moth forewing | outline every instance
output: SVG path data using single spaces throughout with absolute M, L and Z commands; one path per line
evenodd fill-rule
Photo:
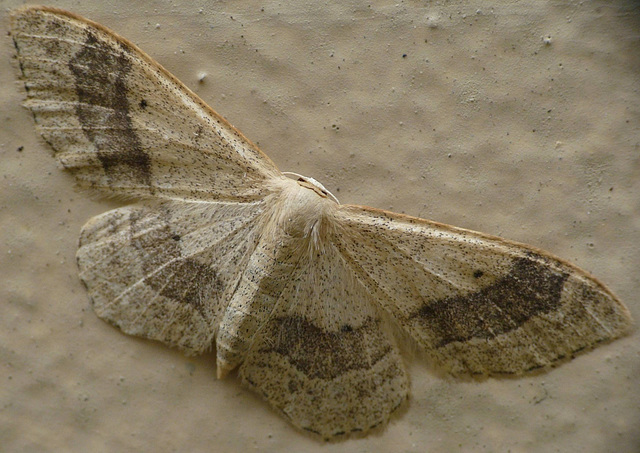
M 356 206 L 341 206 L 337 216 L 344 229 L 339 246 L 353 271 L 378 299 L 387 312 L 425 349 L 435 362 L 456 375 L 519 374 L 555 363 L 627 332 L 631 324 L 629 311 L 606 286 L 583 270 L 540 249 L 485 234 L 402 215 Z
M 108 194 L 129 197 L 157 197 L 190 201 L 252 201 L 264 197 L 268 190 L 267 180 L 282 176 L 269 158 L 165 69 L 133 44 L 102 26 L 68 12 L 48 7 L 26 7 L 13 12 L 11 19 L 12 33 L 27 94 L 26 106 L 33 112 L 38 131 L 53 148 L 57 160 L 75 176 L 79 184 Z

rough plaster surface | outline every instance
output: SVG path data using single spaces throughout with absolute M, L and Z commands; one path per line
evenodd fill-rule
M 497 2 L 399 2 L 223 2 L 97 1 L 52 3 L 102 23 L 138 44 L 253 140 L 282 168 L 317 178 L 342 201 L 393 210 L 503 236 L 544 248 L 585 268 L 609 285 L 640 320 L 640 45 L 640 11 L 634 2 Z M 93 315 L 77 275 L 74 257 L 79 229 L 88 218 L 117 205 L 74 192 L 72 177 L 58 170 L 45 144 L 37 138 L 29 113 L 20 107 L 21 96 L 6 13 L 23 2 L 1 0 L 0 83 L 0 271 L 0 443 L 3 451 L 277 451 L 293 447 L 298 451 L 529 451 L 632 452 L 640 450 L 640 344 L 637 332 L 544 374 L 523 379 L 464 382 L 440 377 L 419 360 L 411 360 L 412 396 L 408 408 L 394 417 L 388 428 L 366 438 L 325 445 L 294 430 L 255 395 L 241 388 L 235 376 L 216 382 L 214 355 L 190 358 L 154 343 L 125 336 Z

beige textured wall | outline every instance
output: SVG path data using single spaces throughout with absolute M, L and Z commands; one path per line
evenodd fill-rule
M 594 273 L 614 290 L 640 320 L 640 44 L 640 12 L 634 2 L 494 2 L 490 8 L 478 2 L 292 2 L 226 2 L 96 1 L 53 3 L 106 25 L 138 44 L 253 140 L 282 168 L 317 178 L 342 201 L 393 210 L 503 236 L 544 248 Z M 96 318 L 77 277 L 74 258 L 78 233 L 85 220 L 117 204 L 88 198 L 73 189 L 72 177 L 58 170 L 45 145 L 35 135 L 30 115 L 20 107 L 21 95 L 7 31 L 7 11 L 23 2 L 2 0 L 0 55 L 0 275 L 0 444 L 9 451 L 276 451 L 292 446 L 301 451 L 531 451 L 632 452 L 640 450 L 640 344 L 638 333 L 589 353 L 546 374 L 523 379 L 464 382 L 440 378 L 421 362 L 411 361 L 412 395 L 409 407 L 377 435 L 327 446 L 298 433 L 234 378 L 216 382 L 214 356 L 187 358 L 160 345 L 126 336 Z

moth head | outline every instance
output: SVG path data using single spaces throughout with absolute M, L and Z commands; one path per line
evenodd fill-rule
M 312 190 L 316 193 L 323 198 L 327 198 L 333 201 L 338 204 L 340 204 L 339 200 L 319 182 L 313 178 L 309 177 L 303 176 L 299 174 L 291 172 L 283 172 L 284 175 L 289 177 L 295 180 L 302 187 Z

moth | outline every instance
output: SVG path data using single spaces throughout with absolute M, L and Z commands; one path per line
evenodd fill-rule
M 385 424 L 393 412 L 408 399 L 409 383 L 401 352 L 407 342 L 424 353 L 432 365 L 455 376 L 521 375 L 532 370 L 552 367 L 586 349 L 625 334 L 632 323 L 628 310 L 603 284 L 579 268 L 542 250 L 493 236 L 368 207 L 340 204 L 324 186 L 312 178 L 281 173 L 267 156 L 172 75 L 133 44 L 97 23 L 64 11 L 47 7 L 26 7 L 12 13 L 12 35 L 26 92 L 25 106 L 33 113 L 37 130 L 52 149 L 60 165 L 74 175 L 80 186 L 134 202 L 91 219 L 82 229 L 77 256 L 80 279 L 85 283 L 95 314 L 129 334 L 156 340 L 193 355 L 216 348 L 218 379 L 237 368 L 242 382 L 257 392 L 294 425 L 328 440 Z

